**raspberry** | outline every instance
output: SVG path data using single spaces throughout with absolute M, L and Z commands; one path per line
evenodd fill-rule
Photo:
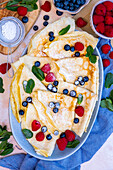
M 51 9 L 51 5 L 49 1 L 45 1 L 45 2 L 41 7 L 41 9 L 45 11 L 45 12 L 49 12 Z
M 79 17 L 76 22 L 76 25 L 81 28 L 87 25 L 87 22 L 82 19 L 84 18 Z
M 75 113 L 80 117 L 82 117 L 84 114 L 84 108 L 81 106 L 77 106 L 75 109 Z
M 41 125 L 39 121 L 35 120 L 32 122 L 32 131 L 38 131 L 36 130 L 40 129 Z
M 45 137 L 44 133 L 42 132 L 40 132 L 36 134 L 36 140 L 39 141 L 43 141 Z
M 113 3 L 109 1 L 106 1 L 102 4 L 106 7 L 107 11 L 112 11 L 113 9 Z
M 47 82 L 54 82 L 56 79 L 55 75 L 53 74 L 55 73 L 50 72 L 46 75 L 45 80 Z
M 18 7 L 17 11 L 20 16 L 25 16 L 27 13 L 27 8 L 22 6 Z
M 109 28 L 111 29 L 106 29 L 104 33 L 105 36 L 109 37 L 113 37 L 113 28 Z
M 96 31 L 99 33 L 103 34 L 105 30 L 105 28 L 104 23 L 99 23 L 96 28 Z
M 102 16 L 97 15 L 93 15 L 93 23 L 96 25 L 104 21 L 104 17 Z
M 104 67 L 108 67 L 110 65 L 110 61 L 107 59 L 103 59 L 102 62 L 103 60 L 103 65 Z
M 113 17 L 109 16 L 106 16 L 105 19 L 105 24 L 110 25 L 112 25 L 113 23 Z
M 112 52 L 110 52 L 109 56 L 112 60 L 113 58 L 113 50 Z
M 0 65 L 0 71 L 3 75 L 4 74 L 6 73 L 7 63 L 4 63 Z M 11 66 L 8 62 L 8 71 L 11 67 Z
M 109 25 L 105 25 L 105 31 L 110 30 L 108 29 L 113 29 L 113 27 Z
M 65 131 L 66 139 L 70 142 L 75 140 L 75 135 L 72 131 L 68 130 Z
M 101 47 L 101 51 L 105 54 L 106 54 L 110 51 L 111 47 L 110 45 L 106 44 Z
M 99 15 L 105 16 L 106 12 L 106 8 L 103 4 L 99 4 L 99 6 L 98 4 L 95 10 L 95 12 L 98 16 Z
M 48 74 L 50 72 L 51 68 L 49 63 L 47 64 L 45 64 L 41 69 L 43 72 Z
M 109 11 L 107 11 L 106 14 L 106 16 L 113 16 L 113 12 Z
M 76 42 L 74 46 L 75 48 L 75 50 L 80 51 L 82 51 L 84 49 L 84 45 L 80 42 Z
M 63 151 L 66 147 L 68 142 L 66 138 L 64 137 L 65 138 L 61 138 L 57 139 L 56 143 L 57 143 L 59 150 Z

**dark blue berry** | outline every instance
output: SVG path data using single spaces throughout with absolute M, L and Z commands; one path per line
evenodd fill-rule
M 64 6 L 65 11 L 66 10 L 69 10 L 69 6 L 67 5 L 68 6 Z
M 36 25 L 34 25 L 33 28 L 34 31 L 37 31 L 38 30 L 38 26 Z
M 77 80 L 73 83 L 77 86 L 79 85 L 79 81 Z
M 63 12 L 57 10 L 56 13 L 58 16 L 64 15 L 63 14 Z
M 19 115 L 24 115 L 24 111 L 23 110 L 19 110 Z
M 84 82 L 88 82 L 89 78 L 86 76 L 83 78 Z
M 85 0 L 81 0 L 81 5 L 84 5 L 86 1 Z
M 23 24 L 24 23 L 27 23 L 28 21 L 28 17 L 26 16 L 25 15 L 22 19 Z
M 45 126 L 44 125 L 41 129 L 41 130 L 44 134 L 47 130 L 47 127 Z
M 29 103 L 32 103 L 32 98 L 31 97 L 27 97 L 26 101 Z
M 22 103 L 23 108 L 24 106 L 25 108 L 28 104 L 28 102 L 24 101 Z
M 66 1 L 64 3 L 65 6 L 69 5 L 69 3 L 70 2 Z
M 75 9 L 78 9 L 80 6 L 77 4 L 75 4 Z
M 68 94 L 68 89 L 64 89 L 63 92 L 63 94 Z
M 66 137 L 65 133 L 61 133 L 60 136 L 60 138 L 62 138 Z
M 62 1 L 60 4 L 60 8 L 63 9 L 64 5 Z
M 74 8 L 74 3 L 70 3 L 69 6 L 72 7 L 73 6 Z
M 76 52 L 75 55 L 77 57 L 81 56 L 80 55 L 80 52 Z
M 72 3 L 75 3 L 76 1 L 77 0 L 72 0 Z
M 74 118 L 74 122 L 76 125 L 79 121 L 79 119 L 78 118 Z
M 70 49 L 70 51 L 74 52 L 75 51 L 75 47 L 73 45 Z
M 62 0 L 55 0 L 55 2 L 60 2 Z
M 53 85 L 52 84 L 48 84 L 47 89 L 50 91 L 52 91 Z
M 59 110 L 60 104 L 59 102 L 58 102 L 55 103 L 55 108 L 58 108 Z
M 59 131 L 55 130 L 54 133 L 54 134 L 56 137 L 59 133 Z
M 73 97 L 77 96 L 76 95 L 76 91 L 72 90 L 70 92 L 70 96 Z
M 83 80 L 83 77 L 81 76 L 79 76 L 78 79 L 79 82 Z
M 68 9 L 71 11 L 74 11 L 75 10 L 74 6 L 72 6 Z
M 52 92 L 57 93 L 57 89 L 58 88 L 54 87 L 52 88 Z
M 54 81 L 53 84 L 56 86 L 58 86 L 58 81 Z
M 47 26 L 48 24 L 48 22 L 46 21 L 42 23 L 44 24 L 42 25 Z
M 47 21 L 48 19 L 49 21 L 49 16 L 48 15 L 44 15 L 43 18 L 43 19 Z
M 70 45 L 66 44 L 64 47 L 65 52 L 66 51 L 69 51 L 70 49 Z
M 55 5 L 56 7 L 60 8 L 60 2 L 56 2 Z
M 53 37 L 54 36 L 54 32 L 50 31 L 48 35 L 51 37 Z
M 40 62 L 38 61 L 36 61 L 35 64 L 36 67 L 39 67 L 40 66 Z
M 79 82 L 82 87 L 85 83 L 84 81 L 83 81 L 81 81 Z
M 53 36 L 49 37 L 49 41 L 53 41 L 55 38 L 56 37 Z
M 55 103 L 54 102 L 50 102 L 49 105 L 50 108 L 54 108 L 55 107 Z
M 76 0 L 76 4 L 80 5 L 81 4 L 81 0 Z
M 46 137 L 47 140 L 51 140 L 52 138 L 52 137 L 49 133 Z
M 56 113 L 60 110 L 58 108 L 54 108 L 53 111 L 55 113 Z

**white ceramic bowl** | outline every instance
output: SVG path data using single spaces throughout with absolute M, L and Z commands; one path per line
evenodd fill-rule
M 96 34 L 100 37 L 106 39 L 113 39 L 113 37 L 109 37 L 105 36 L 104 35 L 97 32 L 93 23 L 93 17 L 94 11 L 97 5 L 102 3 L 106 1 L 110 1 L 113 2 L 113 0 L 102 0 L 98 2 L 97 2 L 93 8 L 90 16 L 90 24 L 92 29 L 95 33 Z
M 82 10 L 90 1 L 91 0 L 86 0 L 86 3 L 76 10 L 75 11 L 71 11 L 62 9 L 55 6 L 54 1 L 54 0 L 53 1 L 53 3 L 55 7 L 58 11 L 70 13 L 68 14 L 76 14 Z

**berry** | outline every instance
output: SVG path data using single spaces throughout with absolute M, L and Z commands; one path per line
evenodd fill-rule
M 106 54 L 110 51 L 111 47 L 110 45 L 106 44 L 102 46 L 101 49 L 102 53 Z
M 72 97 L 76 97 L 76 91 L 72 90 L 70 92 L 70 96 Z
M 50 92 L 52 90 L 53 86 L 52 84 L 48 84 L 47 88 Z
M 57 2 L 55 4 L 56 7 L 60 8 L 60 4 L 61 3 Z
M 63 131 L 60 135 L 60 139 L 61 138 L 67 137 L 66 136 L 64 132 Z
M 80 117 L 82 117 L 84 114 L 84 108 L 81 106 L 77 106 L 75 109 L 75 113 Z
M 0 73 L 5 74 L 6 73 L 7 63 L 2 63 L 4 64 L 0 64 Z M 8 62 L 8 71 L 11 67 L 11 66 Z
M 66 147 L 68 142 L 66 138 L 60 138 L 58 139 L 57 139 L 56 143 L 57 143 L 59 150 L 63 151 Z
M 66 44 L 64 47 L 65 52 L 66 51 L 69 51 L 70 49 L 70 45 Z
M 85 83 L 84 81 L 83 81 L 81 81 L 79 82 L 82 87 Z
M 44 65 L 41 69 L 44 73 L 48 74 L 50 72 L 51 68 L 49 63 L 48 63 Z
M 53 41 L 55 38 L 56 37 L 53 36 L 49 37 L 49 41 Z
M 26 101 L 29 103 L 32 103 L 32 98 L 31 97 L 27 97 Z
M 40 62 L 38 61 L 36 61 L 35 64 L 36 67 L 39 67 L 40 66 Z
M 57 93 L 57 89 L 58 88 L 54 87 L 52 88 L 52 92 Z
M 112 60 L 113 58 L 113 50 L 112 52 L 110 52 L 109 56 Z
M 79 76 L 78 79 L 79 82 L 83 80 L 83 77 L 81 76 Z
M 22 19 L 23 24 L 24 23 L 27 23 L 28 21 L 28 17 L 26 16 L 25 15 Z
M 50 72 L 46 75 L 45 80 L 47 82 L 54 82 L 56 79 L 55 75 L 53 74 L 55 73 Z
M 47 130 L 47 127 L 45 126 L 44 125 L 41 129 L 41 130 L 44 134 Z
M 43 141 L 45 137 L 44 133 L 42 132 L 40 132 L 36 134 L 36 140 L 39 141 Z
M 68 9 L 71 11 L 74 11 L 75 10 L 74 6 L 72 6 Z
M 33 28 L 34 31 L 37 31 L 38 30 L 38 26 L 36 25 L 34 25 Z
M 55 113 L 56 113 L 60 110 L 58 108 L 54 108 L 53 111 Z
M 110 65 L 110 61 L 108 59 L 104 59 L 102 60 L 103 64 L 103 67 L 108 67 Z
M 82 19 L 84 18 L 79 17 L 76 22 L 76 25 L 81 28 L 87 25 L 87 22 Z
M 53 84 L 56 86 L 58 86 L 58 81 L 54 81 Z
M 53 37 L 54 36 L 54 32 L 50 31 L 48 35 L 51 37 Z
M 103 1 L 103 5 L 106 7 L 107 11 L 112 11 L 113 9 L 113 3 L 109 1 L 105 1 L 104 3 Z
M 55 108 L 58 108 L 59 110 L 60 104 L 59 102 L 58 102 L 55 103 Z
M 76 52 L 75 55 L 77 57 L 81 56 L 80 55 L 80 52 Z
M 113 17 L 111 16 L 106 16 L 105 19 L 105 24 L 108 25 L 112 25 L 113 23 Z
M 113 15 L 112 11 L 107 11 L 106 14 L 106 16 L 113 16 Z
M 104 23 L 99 23 L 96 28 L 96 31 L 99 33 L 103 34 L 105 30 L 105 28 Z
M 73 52 L 75 51 L 75 47 L 74 46 L 70 48 L 70 51 Z
M 44 15 L 43 18 L 45 20 L 49 20 L 49 16 L 48 15 Z
M 54 134 L 56 137 L 59 133 L 59 131 L 55 130 L 54 133 Z
M 48 24 L 48 22 L 46 21 L 42 23 L 44 24 L 42 25 L 47 26 Z
M 27 8 L 22 6 L 21 6 L 17 8 L 17 11 L 20 16 L 25 16 L 27 13 Z
M 23 108 L 24 106 L 25 108 L 28 104 L 28 102 L 24 101 L 22 103 Z
M 23 110 L 19 110 L 19 115 L 24 115 L 24 111 Z
M 64 89 L 63 92 L 63 94 L 68 94 L 68 89 Z
M 82 51 L 84 49 L 84 45 L 80 42 L 76 42 L 74 46 L 75 46 L 75 50 L 80 51 Z
M 78 9 L 80 6 L 77 4 L 75 4 L 75 9 Z
M 51 9 L 51 3 L 49 1 L 45 1 L 45 2 L 41 7 L 41 9 L 45 11 L 45 12 L 49 12 Z
M 81 4 L 84 5 L 85 4 L 85 0 L 81 0 Z
M 56 13 L 58 16 L 64 15 L 63 14 L 63 12 L 57 10 Z
M 106 8 L 103 4 L 99 4 L 99 6 L 98 4 L 95 10 L 95 12 L 98 16 L 99 15 L 105 16 L 106 12 Z
M 108 37 L 113 37 L 113 28 L 109 28 L 111 29 L 105 29 L 104 35 Z
M 93 23 L 96 25 L 104 21 L 104 17 L 102 16 L 97 15 L 93 15 Z
M 49 133 L 46 137 L 47 140 L 51 140 L 52 138 L 52 137 Z
M 88 82 L 89 79 L 86 75 L 83 79 L 84 82 Z
M 38 131 L 36 130 L 40 129 L 41 125 L 39 121 L 35 120 L 32 122 L 31 128 L 32 126 L 32 131 Z
M 54 102 L 50 102 L 49 105 L 50 108 L 54 108 L 55 107 L 55 103 Z
M 74 122 L 75 124 L 79 123 L 79 119 L 78 118 L 74 118 Z
M 71 130 L 67 130 L 65 131 L 66 137 L 66 139 L 70 142 L 75 140 L 75 135 Z
M 79 81 L 77 80 L 73 83 L 77 86 L 79 85 Z

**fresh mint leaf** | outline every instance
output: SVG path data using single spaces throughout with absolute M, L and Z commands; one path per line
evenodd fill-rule
M 113 104 L 107 100 L 105 99 L 103 100 L 102 100 L 100 105 L 102 108 L 106 108 L 111 111 L 113 112 Z
M 108 73 L 106 76 L 105 81 L 105 86 L 106 88 L 110 88 L 113 83 L 113 74 L 112 73 Z
M 0 76 L 0 87 L 3 87 L 3 80 Z
M 112 101 L 113 103 L 113 89 L 110 93 L 110 96 L 109 97 Z
M 110 102 L 112 105 L 112 100 L 110 98 L 106 98 L 106 101 Z
M 4 93 L 5 90 L 1 87 L 0 88 L 0 93 Z
M 27 81 L 27 85 L 26 85 L 26 88 L 24 88 L 24 89 L 26 93 L 29 93 L 30 94 L 32 93 L 34 87 L 35 87 L 35 83 L 33 79 L 31 79 Z M 23 87 L 24 87 L 24 86 Z
M 80 105 L 82 103 L 83 99 L 83 95 L 81 94 L 79 94 L 77 99 L 77 103 Z
M 33 74 L 41 81 L 43 81 L 45 77 L 44 74 L 44 72 L 39 68 L 35 66 L 33 66 L 32 69 Z
M 10 135 L 9 134 L 5 134 L 4 137 L 0 138 L 0 141 L 5 141 L 9 139 L 10 137 Z
M 59 31 L 59 35 L 63 35 L 67 33 L 69 31 L 70 27 L 70 25 L 68 25 L 68 26 Z
M 0 151 L 1 151 L 6 147 L 7 141 L 4 141 L 0 143 Z
M 17 11 L 18 7 L 19 6 L 7 6 L 6 9 L 9 10 L 13 11 Z
M 67 146 L 65 147 L 70 148 L 74 148 L 81 142 L 79 140 L 75 140 L 71 142 L 68 142 Z
M 13 152 L 13 148 L 7 148 L 1 153 L 0 154 L 2 156 L 4 156 L 9 154 Z
M 93 47 L 90 45 L 89 45 L 86 50 L 89 55 L 93 53 L 94 51 Z
M 97 60 L 97 57 L 95 55 L 91 55 L 90 57 L 89 55 L 89 59 L 91 63 L 95 64 Z
M 22 131 L 24 135 L 27 139 L 29 139 L 33 137 L 33 133 L 28 129 L 22 129 Z
M 96 63 L 97 59 L 96 55 L 93 54 L 94 50 L 92 46 L 89 45 L 86 50 L 86 52 L 87 52 L 85 56 L 88 57 L 89 57 L 90 62 L 94 64 Z
M 28 12 L 30 12 L 34 10 L 35 10 L 35 8 L 33 4 L 29 5 L 31 4 L 26 5 L 28 4 L 24 4 L 20 3 L 21 6 L 26 7 Z

